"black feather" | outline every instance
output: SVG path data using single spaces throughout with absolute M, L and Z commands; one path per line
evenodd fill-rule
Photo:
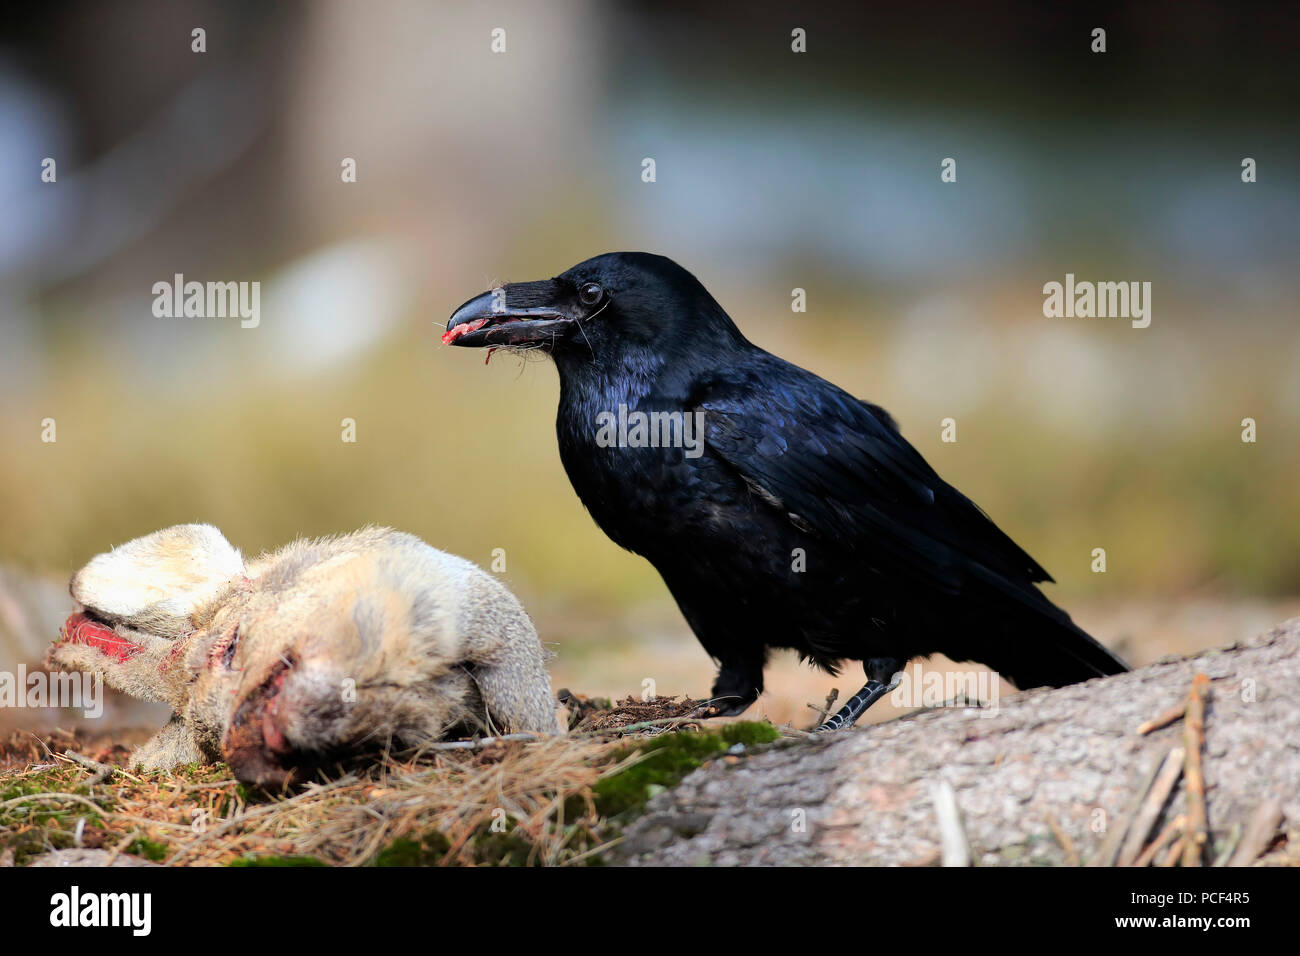
M 562 462 L 579 496 L 601 528 L 618 544 L 646 557 L 659 570 L 699 640 L 722 667 L 713 692 L 748 703 L 759 693 L 769 648 L 791 648 L 832 673 L 847 660 L 901 662 L 932 653 L 988 664 L 1019 686 L 1061 685 L 1123 671 L 1126 665 L 1079 628 L 1034 585 L 1051 576 L 970 500 L 941 479 L 902 435 L 888 413 L 749 343 L 699 281 L 669 259 L 638 253 L 614 253 L 585 262 L 546 284 L 528 284 L 529 301 L 550 286 L 567 290 L 595 281 L 606 291 L 600 313 L 579 318 L 571 334 L 548 345 L 562 377 L 557 429 Z M 620 409 L 704 414 L 704 444 L 695 457 L 678 448 L 605 447 L 597 439 L 597 415 Z

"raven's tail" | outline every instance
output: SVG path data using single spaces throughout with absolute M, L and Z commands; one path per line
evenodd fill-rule
M 1000 594 L 989 602 L 978 602 L 977 622 L 958 651 L 962 656 L 953 659 L 975 660 L 992 668 L 1021 689 L 1043 686 L 1058 687 L 1128 671 L 1128 666 L 1117 656 L 1073 622 L 1068 614 L 1031 585 L 1007 587 L 1005 581 L 998 581 Z
M 1129 668 L 1120 658 L 1072 622 L 1064 612 L 1060 612 L 1064 621 L 1045 615 L 1037 615 L 1010 640 L 1008 660 L 1001 662 L 987 661 L 1003 676 L 1022 689 L 1041 686 L 1059 687 L 1092 679 L 1126 672 Z

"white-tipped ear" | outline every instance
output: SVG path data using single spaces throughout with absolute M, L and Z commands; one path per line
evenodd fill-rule
M 234 579 L 245 573 L 242 557 L 213 526 L 202 524 L 178 525 L 138 538 L 94 558 L 72 578 L 71 590 L 74 599 L 103 617 L 137 624 L 156 633 L 171 629 L 173 622 L 181 621 L 225 590 Z

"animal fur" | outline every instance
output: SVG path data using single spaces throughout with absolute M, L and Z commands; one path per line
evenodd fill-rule
M 147 769 L 224 758 L 243 782 L 282 787 L 334 762 L 393 746 L 416 747 L 460 727 L 489 732 L 560 732 L 541 645 L 531 621 L 515 597 L 496 579 L 462 558 L 440 552 L 410 534 L 372 527 L 339 537 L 299 541 L 247 564 L 216 528 L 192 523 L 158 531 L 95 557 L 71 579 L 71 594 L 84 610 L 71 618 L 47 657 L 62 669 L 104 673 L 105 682 L 135 697 L 169 703 L 175 712 L 167 726 L 135 753 L 133 762 Z

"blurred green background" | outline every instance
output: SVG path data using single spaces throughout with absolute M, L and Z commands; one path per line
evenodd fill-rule
M 663 693 L 705 693 L 712 673 L 651 566 L 611 545 L 586 516 L 560 468 L 553 432 L 557 379 L 549 361 L 445 349 L 437 337 L 455 305 L 498 282 L 546 277 L 603 250 L 642 249 L 669 255 L 697 274 L 752 340 L 893 411 L 908 439 L 1058 578 L 1051 595 L 1134 661 L 1231 639 L 1298 608 L 1300 591 L 1299 171 L 1295 9 L 1156 2 L 1137 9 L 1009 4 L 983 10 L 760 3 L 243 3 L 158 2 L 39 4 L 7 13 L 0 45 L 0 565 L 16 580 L 59 580 L 106 547 L 179 521 L 211 521 L 247 553 L 370 523 L 393 525 L 485 565 L 504 547 L 509 579 L 558 653 L 557 681 L 608 694 L 636 693 L 648 675 Z M 261 323 L 152 316 L 152 285 L 178 273 L 197 281 L 261 281 Z M 1078 279 L 1152 282 L 1153 323 L 1043 317 L 1043 284 Z M 12 637 L 0 661 L 33 655 L 32 642 Z M 807 289 L 808 313 L 791 314 L 792 288 Z M 940 419 L 957 420 L 958 442 L 940 442 Z M 939 182 L 943 158 L 957 159 L 957 183 Z M 1094 547 L 1107 549 L 1107 574 L 1089 571 Z M 1258 161 L 1258 183 L 1240 181 L 1242 158 Z M 792 28 L 806 29 L 808 53 L 790 52 Z M 57 183 L 40 182 L 43 158 L 57 159 Z M 1107 29 L 1107 53 L 1088 50 L 1096 26 Z M 343 158 L 357 160 L 357 183 L 340 182 Z M 1258 442 L 1240 441 L 1244 417 L 1258 421 Z M 642 158 L 656 159 L 657 182 L 641 182 Z M 341 442 L 342 419 L 356 420 L 357 443 Z M 206 29 L 206 53 L 191 51 L 192 28 Z M 56 420 L 57 442 L 41 442 L 45 418 Z M 489 49 L 496 27 L 506 30 L 506 52 Z

